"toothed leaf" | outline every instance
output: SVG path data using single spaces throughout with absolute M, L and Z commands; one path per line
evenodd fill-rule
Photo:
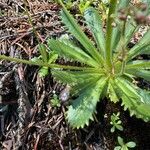
M 98 47 L 98 48 L 103 55 L 104 57 L 105 45 L 105 41 L 104 36 L 102 23 L 101 18 L 97 11 L 93 8 L 91 7 L 89 8 L 85 11 L 84 16 L 88 25 L 88 26 L 92 32 Z
M 72 59 L 88 65 L 95 67 L 99 66 L 97 62 L 94 60 L 92 58 L 79 48 L 77 47 L 72 47 L 60 41 L 52 39 L 51 39 L 49 40 L 48 41 L 49 47 L 54 51 L 58 53 L 60 57 L 64 57 Z
M 120 40 L 121 36 L 121 31 L 120 27 L 121 29 L 121 24 L 120 23 L 116 25 L 117 26 L 113 28 L 112 38 L 112 42 L 111 45 L 113 52 L 115 50 Z M 126 8 L 128 5 L 130 1 L 128 0 L 120 0 L 117 8 L 116 13 L 115 15 L 117 16 L 118 12 L 117 10 L 119 10 L 123 8 Z M 130 25 L 129 23 L 128 27 Z M 132 29 L 131 27 L 130 29 Z M 129 33 L 129 30 L 128 31 Z
M 127 62 L 126 69 L 150 69 L 150 61 L 146 60 L 136 60 L 128 63 Z
M 145 47 L 144 47 L 140 53 L 141 54 L 145 54 L 150 55 L 150 45 Z
M 80 84 L 86 82 L 87 82 L 92 78 L 97 78 L 98 76 L 98 78 L 102 75 L 95 71 L 95 72 L 90 71 L 92 72 L 82 71 L 67 71 L 57 70 L 53 70 L 51 71 L 53 76 L 58 80 L 64 83 L 73 85 Z
M 61 15 L 63 23 L 64 23 L 69 30 L 69 32 L 73 34 L 76 38 L 83 46 L 85 49 L 97 62 L 102 63 L 103 63 L 103 59 L 94 46 L 92 41 L 87 37 L 81 29 L 80 27 L 69 12 L 67 11 L 65 7 L 64 6 L 61 12 Z
M 39 48 L 40 53 L 42 57 L 43 62 L 47 62 L 48 60 L 48 54 L 46 50 L 47 50 L 46 46 L 43 44 L 39 44 L 38 48 Z
M 148 70 L 142 70 L 134 69 L 130 69 L 128 70 L 127 71 L 127 72 L 135 76 L 135 77 L 139 77 L 144 79 L 145 80 L 150 81 L 150 71 Z
M 70 124 L 73 128 L 83 128 L 84 126 L 89 124 L 89 121 L 92 117 L 93 119 L 93 114 L 96 109 L 96 105 L 100 98 L 103 90 L 104 90 L 105 84 L 106 84 L 107 78 L 103 77 L 100 80 L 90 86 L 82 93 L 79 96 L 76 100 L 74 100 L 73 104 L 70 106 L 69 107 L 67 114 L 67 118 Z
M 137 55 L 142 54 L 143 50 L 148 46 L 150 46 L 150 39 L 149 41 L 150 37 L 150 28 L 145 34 L 141 40 L 132 48 L 130 50 L 128 54 L 128 56 L 127 60 L 131 60 L 131 59 L 136 57 Z
M 113 101 L 115 103 L 119 101 L 119 98 L 117 92 L 118 94 L 116 87 L 115 89 L 115 85 L 113 81 L 114 80 L 109 80 L 108 91 L 109 96 L 111 101 Z
M 150 104 L 150 91 L 144 90 L 143 90 L 139 88 L 138 90 L 137 88 L 137 91 L 142 98 L 145 103 Z
M 145 120 L 146 121 L 150 120 L 150 100 L 146 99 L 145 101 L 145 96 L 142 95 L 138 89 L 140 89 L 131 83 L 127 81 L 122 78 L 117 78 L 116 80 L 116 84 L 120 90 L 121 91 L 120 93 L 122 101 L 122 103 L 124 106 L 124 107 L 129 109 L 130 113 L 130 115 L 136 115 L 137 118 L 141 118 Z

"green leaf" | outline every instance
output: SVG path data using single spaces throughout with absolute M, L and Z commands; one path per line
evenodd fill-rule
M 114 80 L 109 80 L 108 91 L 109 96 L 110 100 L 114 102 L 115 103 L 119 101 L 119 98 L 116 92 L 118 91 L 114 88 L 115 85 L 113 81 Z
M 107 78 L 103 77 L 101 79 L 92 85 L 87 87 L 87 89 L 81 94 L 79 96 L 76 100 L 74 100 L 72 105 L 69 108 L 67 114 L 67 118 L 70 124 L 73 128 L 83 128 L 84 126 L 89 124 L 89 120 L 92 119 L 93 121 L 93 113 L 94 113 L 96 109 L 96 105 L 99 100 L 104 89 L 105 85 L 107 81 Z
M 136 143 L 131 141 L 131 142 L 126 143 L 126 146 L 130 148 L 132 148 L 136 147 Z
M 115 131 L 115 127 L 114 125 L 111 129 L 111 133 L 114 133 Z
M 122 150 L 129 150 L 127 146 L 125 145 L 123 145 L 121 149 Z
M 40 77 L 46 77 L 44 76 L 48 75 L 48 67 L 43 67 L 38 71 L 40 72 L 38 72 Z
M 136 34 L 137 30 L 138 32 L 139 26 L 137 26 L 133 18 L 129 18 L 131 19 L 126 22 L 125 33 L 125 41 L 126 45 L 129 43 L 135 32 Z
M 39 58 L 41 57 L 35 57 L 30 60 L 36 63 L 41 63 L 42 65 L 43 61 Z
M 92 1 L 87 1 L 81 0 L 83 1 L 80 1 L 79 5 L 79 9 L 81 13 L 82 15 L 86 9 L 90 6 L 91 2 Z
M 114 41 L 113 46 L 114 44 L 113 50 L 115 50 L 115 52 L 119 52 L 122 46 L 122 42 L 123 43 L 125 47 L 129 47 L 127 46 L 128 44 L 131 40 L 131 39 L 138 30 L 140 26 L 137 26 L 133 18 L 129 18 L 131 19 L 126 22 L 125 30 L 125 34 L 123 35 L 125 35 L 124 39 L 125 37 L 124 41 L 122 41 L 121 36 L 121 31 L 119 31 L 118 30 L 118 34 L 115 34 L 117 35 L 113 37 Z M 122 26 L 121 25 L 123 24 L 121 24 L 117 25 L 121 28 L 119 29 L 121 30 Z M 117 30 L 117 28 L 113 30 L 115 31 L 113 32 L 117 32 L 114 30 Z
M 85 11 L 84 16 L 86 20 L 86 22 L 88 25 L 88 26 L 92 32 L 98 47 L 102 55 L 104 56 L 105 46 L 105 41 L 104 36 L 102 23 L 101 18 L 97 11 L 93 8 L 89 7 L 91 8 L 89 8 Z
M 150 45 L 145 47 L 144 47 L 141 52 L 140 54 L 145 54 L 150 55 Z
M 128 6 L 130 2 L 130 0 L 120 0 L 118 6 L 118 10 L 124 8 Z
M 150 91 L 140 89 L 139 87 L 137 90 L 138 93 L 142 98 L 144 102 L 145 103 L 150 104 Z
M 50 102 L 52 106 L 53 107 L 60 107 L 61 105 L 60 101 L 57 95 L 55 94 L 54 93 L 52 100 L 51 98 Z
M 128 108 L 130 112 L 131 117 L 132 115 L 136 115 L 137 118 L 141 118 L 146 121 L 150 120 L 150 100 L 147 99 L 145 102 L 145 95 L 144 98 L 142 94 L 140 94 L 139 88 L 134 85 L 131 83 L 122 78 L 117 78 L 116 81 L 116 86 L 118 86 L 118 88 L 123 92 L 120 92 L 120 94 L 122 101 L 122 105 L 124 105 L 124 109 L 126 110 Z
M 145 122 L 146 120 L 146 122 L 150 120 L 150 111 L 149 113 L 150 108 L 150 104 L 139 102 L 141 101 L 136 101 L 135 97 L 134 99 L 129 97 L 127 94 L 126 92 L 126 94 L 122 96 L 122 100 L 126 108 L 127 107 L 129 109 L 131 117 L 132 115 L 136 115 L 137 118 L 142 118 Z
M 117 124 L 116 123 L 116 128 L 121 131 L 123 131 L 123 127 L 121 125 Z
M 136 57 L 137 55 L 142 54 L 143 50 L 148 46 L 150 46 L 150 39 L 149 41 L 150 37 L 150 28 L 145 34 L 141 40 L 132 48 L 130 50 L 128 54 L 127 61 L 128 61 Z
M 121 146 L 117 146 L 113 149 L 116 150 L 121 150 Z
M 38 48 L 39 48 L 40 53 L 42 57 L 43 62 L 47 62 L 48 58 L 48 54 L 46 50 L 47 49 L 45 45 L 43 44 L 39 44 Z
M 115 82 L 116 80 L 116 86 L 117 86 L 121 89 L 123 93 L 126 93 L 130 96 L 128 97 L 135 98 L 139 99 L 140 97 L 137 92 L 136 89 L 138 88 L 136 87 L 128 81 L 125 79 L 121 77 L 117 77 L 119 78 L 116 78 Z
M 69 32 L 73 34 L 76 38 L 83 46 L 88 53 L 99 63 L 103 64 L 103 59 L 102 57 L 98 52 L 94 46 L 92 42 L 84 33 L 81 29 L 80 27 L 74 19 L 69 13 L 64 6 L 61 12 L 61 15 L 63 23 L 64 23 L 69 30 Z
M 126 69 L 150 69 L 150 61 L 146 60 L 136 60 L 128 63 L 127 62 Z
M 118 138 L 117 137 L 119 145 L 123 146 L 124 144 L 123 137 L 122 139 L 119 135 Z
M 83 71 L 67 71 L 57 70 L 53 69 L 51 72 L 54 77 L 58 80 L 66 84 L 73 85 L 84 83 L 90 81 L 90 79 L 94 78 L 97 79 L 95 78 L 100 78 L 101 76 L 101 74 L 97 72 L 93 72 L 89 71 L 91 72 Z
M 111 47 L 114 52 L 120 40 L 121 36 L 121 29 L 120 31 L 121 25 L 120 27 L 121 24 L 120 23 L 115 27 L 113 28 L 112 39 Z M 121 8 L 126 8 L 128 5 L 130 1 L 131 0 L 120 0 L 118 6 L 117 10 L 123 9 Z M 128 34 L 132 32 L 128 30 L 125 31 L 129 33 Z M 115 16 L 116 15 L 117 17 L 118 11 L 116 11 L 116 12 Z M 129 26 L 131 24 L 128 23 L 127 25 Z M 131 27 L 130 30 L 132 29 Z
M 150 81 L 150 71 L 146 70 L 130 69 L 128 70 L 126 70 L 126 72 L 135 76 L 135 77 L 139 77 L 144 79 L 145 80 Z
M 116 83 L 116 87 L 117 85 L 120 90 L 121 88 L 120 95 L 121 96 L 125 94 L 129 95 L 127 96 L 130 97 L 132 99 L 140 99 L 140 97 L 135 89 L 137 89 L 132 87 L 130 82 L 127 81 L 123 78 L 119 77 L 115 79 Z
M 49 53 L 49 57 L 48 64 L 54 63 L 57 59 L 58 58 L 58 54 L 56 54 L 56 53 L 52 51 L 52 52 Z
M 86 89 L 88 88 L 86 87 L 93 85 L 93 83 L 95 83 L 100 79 L 98 78 L 102 77 L 102 75 L 100 76 L 95 76 L 91 77 L 86 80 L 81 81 L 83 82 L 77 82 L 79 83 L 72 86 L 73 87 L 71 91 L 73 96 L 76 96 L 82 94 L 85 90 Z
M 50 39 L 49 41 L 48 39 L 48 44 L 51 49 L 56 52 L 57 52 L 60 57 L 64 57 L 69 58 L 82 63 L 95 67 L 98 67 L 99 65 L 98 63 L 87 54 L 79 48 L 77 47 L 72 47 L 60 41 L 52 39 Z
M 120 28 L 119 30 L 118 27 L 114 27 L 113 29 L 112 36 L 112 40 L 111 47 L 113 51 L 114 52 L 118 50 L 115 50 L 119 48 L 115 48 L 120 45 L 118 44 L 120 40 L 121 34 Z
M 148 7 L 147 10 L 147 15 L 149 15 L 150 13 L 150 1 L 148 0 L 141 0 L 141 2 L 146 3 Z

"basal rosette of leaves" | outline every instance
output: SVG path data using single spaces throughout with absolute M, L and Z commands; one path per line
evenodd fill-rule
M 96 106 L 98 101 L 101 101 L 104 97 L 108 97 L 111 101 L 115 102 L 121 101 L 123 106 L 124 106 L 124 110 L 129 110 L 131 115 L 135 115 L 137 118 L 141 118 L 146 121 L 150 121 L 150 91 L 143 89 L 139 88 L 133 81 L 135 81 L 137 77 L 143 78 L 145 80 L 150 81 L 150 60 L 139 60 L 137 59 L 140 54 L 150 54 L 150 28 L 147 32 L 139 42 L 132 48 L 128 48 L 128 44 L 135 32 L 139 29 L 140 25 L 136 24 L 135 20 L 132 18 L 122 21 L 116 19 L 118 14 L 118 10 L 121 10 L 123 8 L 127 8 L 130 4 L 130 0 L 111 0 L 110 5 L 109 12 L 107 20 L 106 32 L 103 31 L 103 24 L 101 18 L 102 18 L 99 14 L 95 9 L 90 7 L 85 11 L 84 16 L 86 22 L 88 27 L 92 33 L 94 38 L 94 42 L 89 39 L 82 30 L 70 13 L 66 9 L 60 0 L 62 7 L 61 15 L 62 21 L 68 30 L 79 42 L 82 46 L 82 48 L 76 45 L 68 39 L 61 40 L 49 39 L 48 44 L 49 48 L 57 53 L 60 57 L 64 58 L 81 63 L 81 67 L 75 68 L 71 68 L 63 70 L 58 68 L 52 70 L 52 75 L 58 80 L 66 84 L 69 84 L 72 88 L 72 95 L 76 95 L 76 99 L 72 101 L 72 105 L 68 107 L 67 115 L 67 119 L 70 124 L 73 128 L 79 128 L 89 124 L 89 120 L 93 120 L 93 115 L 96 111 Z M 115 27 L 112 25 L 117 22 Z
M 52 75 L 58 80 L 72 87 L 71 94 L 76 98 L 69 107 L 67 113 L 67 120 L 73 128 L 79 128 L 89 124 L 89 120 L 94 120 L 93 115 L 96 111 L 96 106 L 99 101 L 106 97 L 115 103 L 121 101 L 124 110 L 129 110 L 131 115 L 135 115 L 137 118 L 141 118 L 145 121 L 150 121 L 150 91 L 145 89 L 141 89 L 135 82 L 137 78 L 141 78 L 149 82 L 150 80 L 150 60 L 138 60 L 140 54 L 150 54 L 150 28 L 135 46 L 129 49 L 128 44 L 141 25 L 140 22 L 144 23 L 147 19 L 141 14 L 136 17 L 134 12 L 138 12 L 137 8 L 131 6 L 130 0 L 110 0 L 109 5 L 109 12 L 107 18 L 106 28 L 104 31 L 102 16 L 93 8 L 88 8 L 84 13 L 85 22 L 93 35 L 94 41 L 88 38 L 86 34 L 82 30 L 70 13 L 66 9 L 61 0 L 58 1 L 62 6 L 61 16 L 63 22 L 70 33 L 80 44 L 75 45 L 75 42 L 66 38 L 60 39 L 48 39 L 48 45 L 49 49 L 47 51 L 45 46 L 41 45 L 40 48 L 41 58 L 35 61 L 21 59 L 9 57 L 4 55 L 0 55 L 0 59 L 33 65 L 44 67 L 44 75 L 48 68 L 51 68 Z M 58 56 L 63 58 L 80 63 L 80 66 L 73 66 L 56 64 L 55 61 Z M 142 0 L 147 4 L 147 8 L 143 5 L 140 6 L 142 9 L 144 15 L 150 15 L 150 0 Z

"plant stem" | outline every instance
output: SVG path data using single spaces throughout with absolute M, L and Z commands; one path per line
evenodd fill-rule
M 114 20 L 112 16 L 112 14 L 116 14 L 115 13 L 117 2 L 117 0 L 110 0 L 110 5 L 109 10 L 107 23 L 106 36 L 106 51 L 105 58 L 108 66 L 111 71 L 112 67 L 112 51 L 111 47 L 112 37 L 112 33 L 113 29 L 112 24 Z
M 122 63 L 121 70 L 121 75 L 124 74 L 126 63 L 125 56 L 126 58 L 126 50 L 125 46 L 126 48 L 125 37 L 125 31 L 126 23 L 126 19 L 123 23 L 122 33 L 121 37 L 122 45 L 121 43 L 122 47 L 122 57 L 121 55 L 122 59 Z
M 116 51 L 119 52 L 115 55 L 114 59 L 117 63 L 118 61 L 118 57 L 121 55 L 122 51 L 120 51 L 120 46 L 119 46 Z M 131 36 L 127 41 L 125 38 L 125 48 L 131 39 Z M 135 28 L 132 33 L 132 35 L 138 30 L 140 26 L 139 26 L 135 27 Z M 128 61 L 127 59 L 126 61 Z
M 34 65 L 44 67 L 55 68 L 62 69 L 77 70 L 92 70 L 95 68 L 87 67 L 81 67 L 71 66 L 67 66 L 56 64 L 50 64 L 42 62 L 37 62 L 39 61 L 33 62 L 35 61 L 21 59 L 9 57 L 10 56 L 0 55 L 0 60 L 3 59 L 3 60 L 12 61 L 18 63 L 22 63 L 30 65 Z
M 57 0 L 58 3 L 64 8 L 65 7 L 62 1 L 63 0 Z

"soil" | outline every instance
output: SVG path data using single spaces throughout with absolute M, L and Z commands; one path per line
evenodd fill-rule
M 133 141 L 137 144 L 136 150 L 150 150 L 150 123 L 146 123 L 140 119 L 134 117 L 130 117 L 128 111 L 125 112 L 119 103 L 115 104 L 111 103 L 107 98 L 97 104 L 97 112 L 95 121 L 90 123 L 90 126 L 83 128 L 85 129 L 72 130 L 65 119 L 65 112 L 67 109 L 68 103 L 61 103 L 61 107 L 53 107 L 51 101 L 55 92 L 58 96 L 65 87 L 65 86 L 55 81 L 50 74 L 44 78 L 40 78 L 38 72 L 39 68 L 35 66 L 31 66 L 22 64 L 17 64 L 13 62 L 8 62 L 0 60 L 0 65 L 0 149 L 7 150 L 15 149 L 30 150 L 32 149 L 37 150 L 113 150 L 117 144 L 117 135 L 123 137 L 126 142 Z M 27 20 L 28 17 L 25 13 L 25 6 L 23 2 L 19 0 L 10 1 L 2 0 L 0 3 L 0 11 L 2 14 L 0 17 L 0 54 L 4 54 L 13 57 L 13 56 L 26 59 L 29 59 L 39 55 L 37 49 L 37 41 L 32 31 L 32 27 Z M 63 27 L 59 17 L 59 7 L 56 3 L 51 3 L 45 0 L 41 2 L 37 0 L 35 1 L 29 1 L 27 5 L 33 21 L 33 23 L 38 33 L 38 37 L 42 43 L 45 43 L 46 39 L 52 37 L 58 37 L 67 31 Z M 111 126 L 110 123 L 110 116 L 118 111 L 121 113 L 120 117 L 123 123 L 124 131 L 122 132 L 118 131 L 112 134 L 110 131 Z M 150 89 L 150 84 L 140 79 L 140 86 Z

